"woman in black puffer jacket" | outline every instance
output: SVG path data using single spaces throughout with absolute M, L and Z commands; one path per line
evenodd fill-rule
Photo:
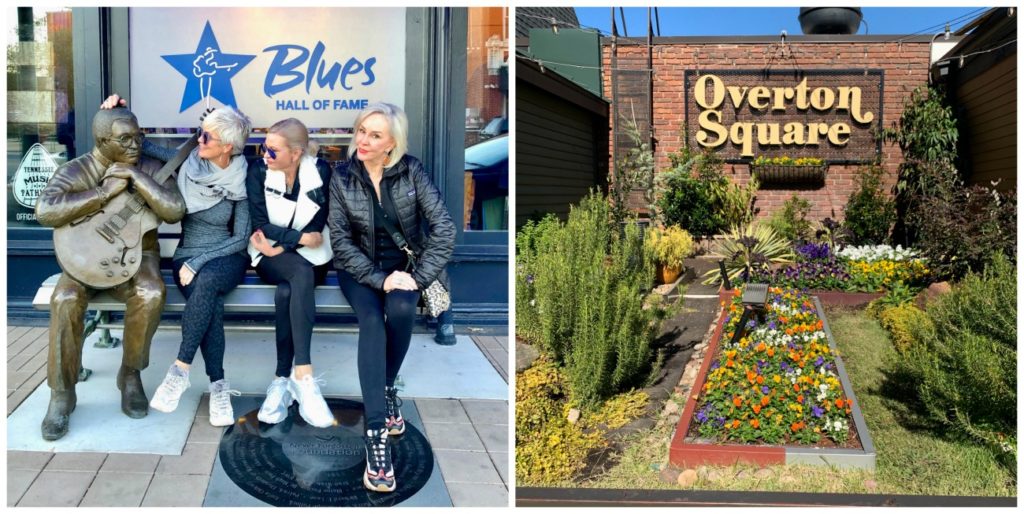
M 331 179 L 328 222 L 335 266 L 338 270 L 340 286 L 359 319 L 358 369 L 365 410 L 367 466 L 363 484 L 370 490 L 382 492 L 395 491 L 395 479 L 386 437 L 403 434 L 405 428 L 394 383 L 410 344 L 413 323 L 420 292 L 437 278 L 447 283 L 444 269 L 454 249 L 455 227 L 440 194 L 417 159 L 406 154 L 408 120 L 401 109 L 391 104 L 379 103 L 368 106 L 357 116 L 349 160 L 339 165 Z M 398 247 L 384 223 L 388 219 L 414 247 L 422 249 L 410 273 L 407 254 Z M 422 232 L 423 220 L 429 225 L 429 235 Z

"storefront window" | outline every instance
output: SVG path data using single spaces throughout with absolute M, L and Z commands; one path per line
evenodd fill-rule
M 7 86 L 7 219 L 9 227 L 39 227 L 34 212 L 36 198 L 57 166 L 76 156 L 82 149 L 75 149 L 74 85 L 72 43 L 72 14 L 70 9 L 48 7 L 8 7 Z
M 466 230 L 508 230 L 508 152 L 508 9 L 501 7 L 469 9 L 467 39 L 467 78 L 465 128 L 465 160 L 463 224 Z

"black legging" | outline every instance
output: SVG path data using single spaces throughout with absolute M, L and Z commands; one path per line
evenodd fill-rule
M 338 270 L 340 288 L 354 310 L 359 322 L 358 353 L 357 361 L 361 390 L 365 407 L 365 429 L 376 430 L 386 426 L 385 385 L 393 386 L 410 345 L 413 325 L 420 291 L 394 290 L 388 293 L 358 283 L 348 272 Z
M 314 288 L 324 282 L 329 265 L 314 266 L 297 252 L 287 251 L 273 257 L 264 256 L 256 266 L 257 273 L 264 282 L 277 285 L 275 297 L 275 323 L 277 354 L 276 377 L 290 377 L 293 362 L 295 366 L 311 364 L 310 350 L 312 331 L 315 320 L 315 311 Z
M 206 263 L 187 286 L 182 285 L 179 274 L 186 260 L 172 261 L 173 279 L 187 300 L 182 316 L 182 341 L 177 359 L 191 365 L 197 350 L 201 349 L 209 381 L 215 382 L 224 378 L 223 361 L 225 349 L 225 340 L 223 320 L 223 296 L 232 290 L 243 280 L 249 261 L 248 256 L 241 252 L 213 259 Z

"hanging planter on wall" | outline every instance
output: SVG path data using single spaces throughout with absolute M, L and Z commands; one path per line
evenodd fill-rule
M 778 157 L 770 158 L 762 156 L 755 159 L 750 166 L 751 174 L 756 177 L 763 184 L 823 183 L 828 167 L 824 160 L 816 158 L 800 158 Z

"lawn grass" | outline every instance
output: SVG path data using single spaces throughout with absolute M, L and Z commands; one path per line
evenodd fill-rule
M 813 466 L 776 466 L 763 469 L 752 466 L 700 467 L 693 488 L 709 490 L 741 490 L 982 496 L 1012 496 L 1017 493 L 1014 473 L 999 465 L 994 455 L 983 447 L 948 438 L 941 427 L 936 427 L 905 402 L 905 385 L 890 370 L 896 355 L 885 331 L 861 311 L 835 311 L 827 313 L 830 324 L 877 451 L 876 469 L 874 473 L 861 470 L 844 470 Z M 676 419 L 662 417 L 652 431 L 631 436 L 627 441 L 619 463 L 597 478 L 573 485 L 580 487 L 643 489 L 669 489 L 681 487 L 659 479 L 659 470 L 667 461 L 668 446 Z M 682 395 L 675 395 L 672 399 L 682 406 Z

